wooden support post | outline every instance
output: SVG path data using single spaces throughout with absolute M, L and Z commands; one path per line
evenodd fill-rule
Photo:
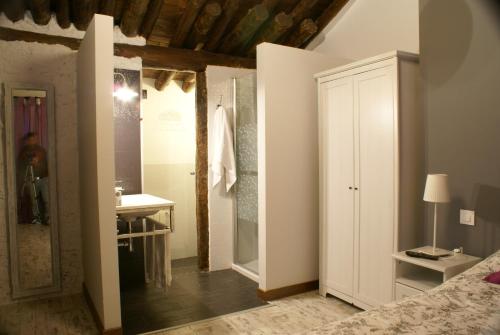
M 70 9 L 69 0 L 56 0 L 55 2 L 55 6 L 56 18 L 58 23 L 60 27 L 64 29 L 69 28 L 71 24 L 70 15 Z
M 285 45 L 298 48 L 310 39 L 317 31 L 318 27 L 314 21 L 310 19 L 306 19 L 301 22 L 299 27 L 290 35 L 288 39 L 285 43 Z
M 255 33 L 268 18 L 269 16 L 269 12 L 264 4 L 259 4 L 251 8 L 247 13 L 227 36 L 218 50 L 223 53 L 229 54 L 246 45 Z
M 51 18 L 51 7 L 50 9 L 51 1 L 49 0 L 28 0 L 28 6 L 31 12 L 34 22 L 39 25 L 47 25 Z
M 321 31 L 325 28 L 347 3 L 349 0 L 334 0 L 328 7 L 321 15 L 316 21 L 317 31 L 309 38 L 305 41 L 304 46 L 305 46 Z
M 120 26 L 121 30 L 124 35 L 129 37 L 133 37 L 137 36 L 140 27 L 147 10 L 148 10 L 149 0 L 129 0 L 126 4 L 124 10 Z
M 275 42 L 285 34 L 293 25 L 293 21 L 291 16 L 282 12 L 275 16 L 275 17 L 268 26 L 261 31 L 247 50 L 246 54 L 250 57 L 254 57 L 256 52 L 256 46 L 261 43 L 266 42 Z
M 149 6 L 145 15 L 143 21 L 140 31 L 140 33 L 144 38 L 148 39 L 151 34 L 156 23 L 160 15 L 164 2 L 163 0 L 150 0 Z
M 196 77 L 195 73 L 191 73 L 188 77 L 185 78 L 182 85 L 182 90 L 186 93 L 187 93 L 193 89 L 195 85 Z
M 3 6 L 3 10 L 8 19 L 12 21 L 12 22 L 16 22 L 23 19 L 25 14 L 25 6 L 24 1 L 16 0 L 5 0 Z
M 115 0 L 100 0 L 99 11 L 100 14 L 111 16 L 114 16 L 115 2 Z
M 204 48 L 209 51 L 213 51 L 216 50 L 223 35 L 228 25 L 233 18 L 239 6 L 240 0 L 226 0 L 223 8 L 221 17 L 217 20 L 205 45 Z
M 164 70 L 166 71 L 161 71 L 156 80 L 155 81 L 155 87 L 158 91 L 162 91 L 170 82 L 174 77 L 177 73 L 174 71 L 168 71 Z
M 79 30 L 86 30 L 93 17 L 97 10 L 97 0 L 71 0 L 71 12 L 73 20 L 75 27 Z
M 211 2 L 205 5 L 205 6 L 196 20 L 187 41 L 187 45 L 188 47 L 196 50 L 200 50 L 203 46 L 206 40 L 208 32 L 209 32 L 216 20 L 221 14 L 222 10 L 220 5 L 216 2 Z
M 207 81 L 205 72 L 197 72 L 196 75 L 196 163 L 196 211 L 197 233 L 198 259 L 198 264 L 201 271 L 209 271 L 209 230 L 208 207 L 208 115 Z
M 190 31 L 193 24 L 197 17 L 199 12 L 204 4 L 205 4 L 206 0 L 189 0 L 187 6 L 179 23 L 175 34 L 170 43 L 170 46 L 175 47 L 182 47 Z
M 120 24 L 122 17 L 126 1 L 127 0 L 115 0 L 114 12 L 113 17 L 114 15 L 114 22 L 116 25 Z

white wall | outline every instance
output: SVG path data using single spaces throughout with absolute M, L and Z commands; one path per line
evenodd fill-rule
M 317 89 L 313 74 L 341 64 L 343 61 L 317 53 L 265 43 L 257 47 L 257 93 L 258 115 L 258 141 L 259 159 L 258 166 L 259 184 L 259 288 L 264 291 L 312 281 L 318 279 L 319 252 L 318 247 L 319 213 L 318 202 L 318 146 Z
M 57 174 L 59 221 L 59 232 L 62 284 L 62 295 L 81 292 L 82 275 L 79 203 L 77 118 L 76 103 L 76 52 L 60 45 L 49 45 L 37 43 L 15 42 L 0 41 L 0 85 L 7 82 L 45 83 L 52 84 L 55 88 L 55 99 Z M 6 197 L 4 151 L 0 150 L 0 230 L 0 304 L 6 304 L 11 303 L 9 260 L 5 201 Z M 3 149 L 4 132 L 3 125 L 0 121 L 0 145 Z M 0 109 L 3 109 L 4 103 L 0 96 Z
M 195 194 L 195 176 L 190 173 L 195 171 L 196 136 L 195 125 L 195 90 L 185 93 L 181 88 L 182 83 L 173 81 L 162 91 L 158 91 L 154 86 L 155 79 L 144 78 L 142 82 L 142 88 L 148 91 L 147 99 L 141 100 L 142 125 L 143 185 L 143 192 L 175 201 L 175 232 L 171 235 L 172 251 L 172 259 L 192 257 L 197 255 L 197 240 Z
M 208 66 L 206 71 L 207 77 L 208 117 L 208 144 L 209 166 L 208 180 L 209 186 L 208 194 L 209 210 L 209 259 L 210 271 L 225 269 L 231 268 L 233 261 L 233 235 L 234 213 L 234 194 L 232 190 L 228 193 L 225 192 L 224 183 L 220 183 L 214 188 L 211 187 L 212 181 L 212 176 L 210 168 L 210 164 L 212 155 L 213 139 L 211 135 L 211 130 L 213 127 L 213 119 L 216 107 L 219 102 L 222 94 L 222 104 L 226 108 L 229 115 L 232 115 L 233 100 L 232 91 L 232 78 L 243 76 L 255 72 L 255 70 L 233 68 L 217 66 Z
M 419 52 L 419 7 L 418 0 L 350 0 L 335 18 L 310 44 L 307 49 L 331 55 L 348 60 L 358 60 L 377 55 L 395 49 L 417 53 Z
M 114 140 L 113 99 L 112 95 L 114 62 L 113 57 L 113 18 L 106 16 L 96 15 L 90 25 L 80 47 L 77 60 L 78 90 L 78 119 L 80 182 L 80 203 L 81 211 L 84 282 L 105 330 L 121 327 L 120 298 L 118 268 L 118 257 L 116 235 L 116 219 L 114 189 Z

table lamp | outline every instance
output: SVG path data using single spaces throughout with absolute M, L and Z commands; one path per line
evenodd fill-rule
M 437 207 L 438 203 L 450 203 L 450 197 L 448 185 L 448 175 L 444 174 L 428 174 L 427 177 L 423 199 L 423 200 L 427 202 L 434 203 L 434 218 L 433 239 L 433 243 L 432 248 L 430 247 L 423 248 L 421 251 L 424 253 L 436 256 L 443 256 L 451 254 L 449 251 L 442 249 L 436 248 L 437 217 Z

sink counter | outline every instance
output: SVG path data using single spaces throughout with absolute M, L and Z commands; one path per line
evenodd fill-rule
M 135 194 L 131 195 L 122 195 L 122 202 L 121 206 L 116 206 L 116 213 L 119 215 L 129 215 L 133 214 L 135 216 L 147 216 L 159 211 L 173 207 L 176 204 L 172 201 L 151 195 L 147 194 Z

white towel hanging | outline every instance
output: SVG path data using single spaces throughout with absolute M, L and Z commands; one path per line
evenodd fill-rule
M 228 192 L 236 181 L 236 169 L 232 130 L 229 122 L 225 108 L 218 104 L 214 117 L 212 136 L 214 137 L 211 163 L 212 177 L 213 175 L 212 187 L 215 187 L 221 180 L 223 175 L 225 175 L 225 180 L 226 192 Z

